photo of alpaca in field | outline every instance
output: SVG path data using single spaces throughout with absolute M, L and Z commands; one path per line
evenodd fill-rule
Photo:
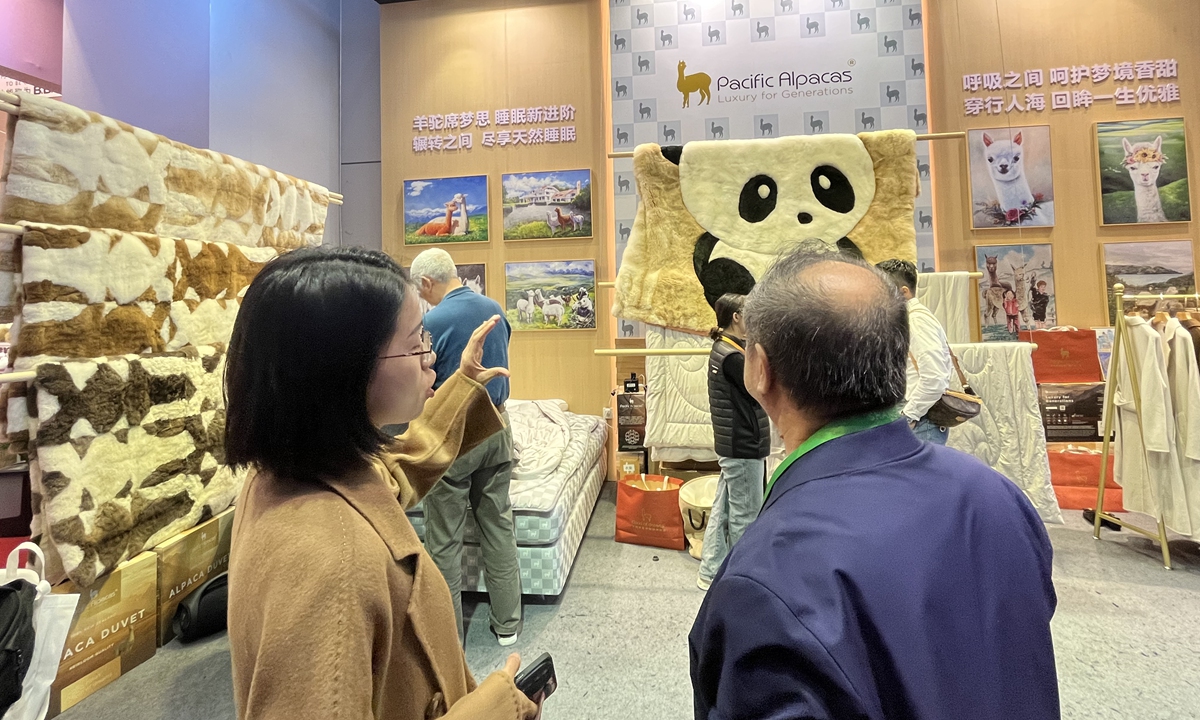
M 1139 120 L 1096 123 L 1097 156 L 1100 178 L 1102 224 L 1137 224 L 1187 222 L 1191 220 L 1186 141 L 1183 118 Z
M 591 194 L 591 170 L 569 170 L 540 173 L 516 173 L 502 175 L 504 224 L 504 239 L 509 240 L 529 240 L 570 237 L 583 238 L 592 237 Z
M 488 242 L 487 175 L 470 176 L 403 181 L 403 207 L 405 226 L 404 244 Z
M 970 174 L 973 207 L 972 224 L 973 229 L 985 229 L 1024 226 L 1054 226 L 1054 193 L 1049 126 L 1027 126 L 1020 127 L 971 130 L 968 135 Z
M 529 262 L 505 263 L 505 310 L 507 319 L 514 330 L 578 329 L 592 329 L 596 328 L 595 262 L 591 260 L 575 261 Z

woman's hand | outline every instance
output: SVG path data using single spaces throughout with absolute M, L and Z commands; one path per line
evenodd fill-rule
M 519 654 L 513 653 L 507 659 L 503 672 L 515 679 L 521 667 L 521 659 Z M 531 720 L 539 720 L 541 717 L 543 700 L 545 699 L 540 696 L 533 700 L 538 706 L 537 715 Z
M 477 328 L 473 333 L 462 354 L 460 364 L 460 371 L 467 377 L 483 385 L 487 385 L 490 381 L 499 377 L 510 377 L 509 369 L 498 367 L 485 369 L 482 364 L 482 358 L 484 342 L 488 335 L 500 321 L 500 315 L 494 315 Z

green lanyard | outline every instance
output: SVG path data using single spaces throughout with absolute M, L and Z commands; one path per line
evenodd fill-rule
M 849 417 L 831 422 L 821 428 L 804 442 L 783 461 L 773 474 L 764 495 L 768 498 L 776 482 L 799 458 L 817 447 L 837 438 L 878 427 L 889 423 L 899 418 L 899 412 L 895 407 L 887 409 Z

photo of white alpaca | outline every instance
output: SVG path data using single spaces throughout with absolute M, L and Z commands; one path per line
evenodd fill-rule
M 1190 193 L 1184 118 L 1159 119 L 1100 122 L 1096 124 L 1097 164 L 1100 180 L 1100 194 L 1101 224 L 1107 225 L 1187 222 L 1191 220 Z
M 1021 127 L 972 130 L 968 133 L 972 207 L 972 225 L 975 230 L 1019 226 L 1037 226 L 1046 227 L 1054 225 L 1054 193 L 1049 126 Z
M 1131 145 L 1127 139 L 1122 139 L 1125 156 L 1124 164 L 1135 187 L 1135 198 L 1138 223 L 1150 223 L 1167 222 L 1157 184 L 1161 169 L 1167 158 L 1162 152 L 1162 136 L 1160 135 L 1152 142 L 1139 142 Z

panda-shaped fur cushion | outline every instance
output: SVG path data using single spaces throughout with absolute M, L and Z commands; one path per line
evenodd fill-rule
M 711 326 L 711 313 L 692 306 L 700 302 L 710 306 L 725 292 L 748 293 L 777 257 L 802 242 L 816 239 L 831 247 L 875 263 L 892 257 L 916 261 L 913 209 L 918 186 L 914 133 L 904 130 L 851 135 L 793 136 L 774 139 L 695 142 L 673 147 L 642 145 L 635 152 L 635 175 L 642 200 L 618 277 L 615 316 L 702 332 Z M 656 278 L 672 278 L 673 289 L 686 274 L 689 287 L 665 292 Z M 692 222 L 664 222 L 660 219 L 684 215 Z M 657 292 L 638 292 L 651 287 Z

